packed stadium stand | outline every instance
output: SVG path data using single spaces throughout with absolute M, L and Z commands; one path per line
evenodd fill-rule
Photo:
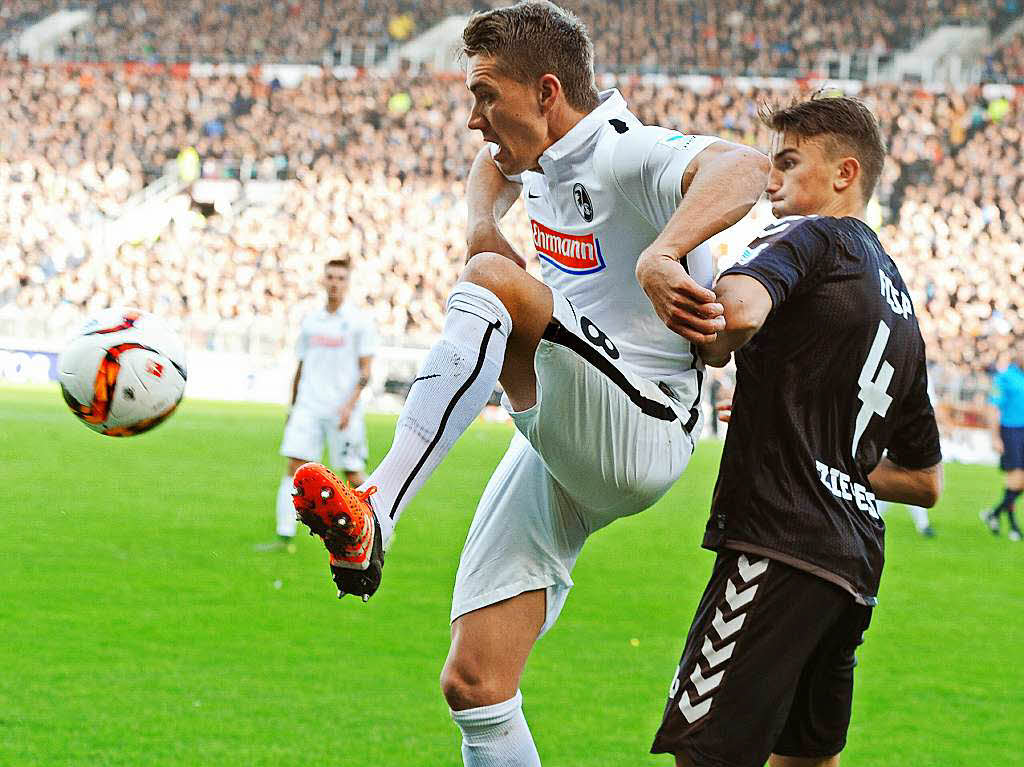
M 1004 82 L 1016 84 L 1024 84 L 1024 32 L 1019 31 L 1014 34 L 1002 45 L 998 47 L 986 56 L 984 75 L 986 80 L 997 82 Z
M 12 39 L 56 9 L 86 8 L 92 20 L 60 42 L 57 62 L 42 63 L 11 55 L 0 64 L 0 336 L 58 337 L 90 311 L 115 303 L 135 304 L 170 318 L 200 347 L 275 354 L 291 345 L 301 312 L 318 294 L 318 274 L 325 257 L 354 254 L 357 297 L 375 315 L 385 339 L 423 345 L 441 327 L 443 300 L 463 261 L 463 181 L 481 140 L 464 129 L 470 102 L 460 76 L 400 67 L 389 71 L 323 67 L 341 39 L 360 39 L 391 45 L 413 37 L 448 14 L 470 11 L 473 3 L 341 0 L 211 3 L 158 0 L 75 2 L 15 0 L 0 10 L 0 41 Z M 1024 105 L 1012 88 L 845 82 L 841 88 L 860 94 L 879 115 L 891 152 L 877 196 L 876 219 L 884 244 L 905 269 L 939 379 L 972 380 L 999 363 L 1013 339 L 1024 338 L 1024 168 L 1021 157 Z M 716 75 L 810 75 L 822 50 L 887 52 L 912 46 L 940 24 L 981 24 L 996 32 L 1020 23 L 1020 0 L 907 0 L 896 2 L 647 1 L 572 3 L 594 31 L 598 62 L 644 121 L 732 138 L 767 150 L 769 138 L 755 117 L 758 102 L 786 102 L 819 80 L 720 78 Z M 988 82 L 1019 82 L 1024 68 L 1020 31 L 984 54 L 984 72 Z M 318 64 L 292 83 L 273 74 L 273 62 Z M 530 251 L 528 223 L 517 210 L 510 225 L 516 245 Z M 203 65 L 209 61 L 263 63 L 226 69 Z M 117 227 L 128 218 L 140 226 L 129 235 Z
M 1020 13 L 1020 0 L 797 0 L 697 0 L 683 4 L 677 0 L 597 0 L 593 2 L 569 1 L 563 4 L 578 13 L 592 31 L 600 68 L 611 72 L 705 72 L 718 74 L 799 75 L 814 69 L 820 51 L 887 53 L 912 46 L 940 24 L 983 24 L 995 31 Z M 18 0 L 3 5 L 0 32 L 20 29 L 59 8 L 88 9 L 93 19 L 61 43 L 62 57 L 95 61 L 202 61 L 322 63 L 346 42 L 387 45 L 404 41 L 450 15 L 461 14 L 489 6 L 479 0 L 384 0 L 376 3 L 363 0 L 283 0 L 279 2 L 240 0 L 230 3 L 165 0 L 82 0 Z

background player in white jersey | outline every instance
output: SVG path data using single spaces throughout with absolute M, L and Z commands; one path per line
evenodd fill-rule
M 325 537 L 339 589 L 368 597 L 379 586 L 381 558 L 404 507 L 483 407 L 499 379 L 518 432 L 481 498 L 460 563 L 453 600 L 451 649 L 440 682 L 463 738 L 463 757 L 467 765 L 537 765 L 539 758 L 521 710 L 520 677 L 535 640 L 554 622 L 572 585 L 570 572 L 587 536 L 616 519 L 648 508 L 673 484 L 689 461 L 700 424 L 699 400 L 702 371 L 690 342 L 710 340 L 722 325 L 711 284 L 711 254 L 703 241 L 739 220 L 752 206 L 766 184 L 768 161 L 747 147 L 640 124 L 616 90 L 598 93 L 594 81 L 592 44 L 577 19 L 548 2 L 531 2 L 474 15 L 463 32 L 468 87 L 475 100 L 468 126 L 495 147 L 480 152 L 468 181 L 470 260 L 450 296 L 443 336 L 430 352 L 405 404 L 390 452 L 369 478 L 366 489 L 354 494 L 317 466 L 301 467 L 295 476 L 296 508 L 309 527 Z M 502 237 L 498 222 L 523 190 L 546 285 L 526 274 L 522 259 Z
M 279 453 L 287 459 L 286 475 L 281 480 L 276 503 L 277 534 L 287 544 L 296 533 L 296 518 L 291 498 L 292 478 L 297 468 L 305 462 L 321 460 L 326 443 L 329 463 L 344 474 L 354 486 L 364 481 L 367 453 L 366 430 L 359 397 L 368 381 L 376 342 L 374 329 L 364 313 L 360 313 L 344 302 L 349 282 L 350 262 L 346 259 L 332 259 L 325 264 L 324 285 L 327 297 L 325 308 L 313 312 L 303 319 L 296 348 L 298 363 L 293 383 L 290 411 Z

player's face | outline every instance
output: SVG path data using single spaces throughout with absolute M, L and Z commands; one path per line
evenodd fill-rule
M 540 87 L 521 83 L 500 72 L 495 59 L 489 56 L 479 55 L 470 58 L 468 63 L 467 86 L 474 96 L 474 105 L 467 125 L 470 130 L 479 130 L 485 141 L 496 145 L 499 151 L 493 156 L 496 164 L 505 174 L 514 175 L 536 167 L 540 154 L 547 149 L 547 121 L 540 107 Z
M 819 137 L 802 138 L 786 134 L 782 136 L 774 152 L 766 193 L 771 203 L 773 215 L 778 218 L 794 215 L 810 215 L 826 213 L 834 197 L 833 183 L 835 162 L 830 160 Z
M 341 301 L 344 297 L 347 288 L 349 273 L 347 267 L 335 266 L 330 266 L 325 269 L 324 282 L 329 301 L 333 303 Z

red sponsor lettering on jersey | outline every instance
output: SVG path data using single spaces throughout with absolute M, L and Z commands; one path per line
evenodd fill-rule
M 574 274 L 590 274 L 602 270 L 605 266 L 598 238 L 592 233 L 585 235 L 573 235 L 561 233 L 535 221 L 531 220 L 534 245 L 540 257 L 562 271 Z
M 163 364 L 151 359 L 147 361 L 145 369 L 147 373 L 157 378 L 161 378 L 163 374 Z
M 345 338 L 338 336 L 314 335 L 310 337 L 309 345 L 316 347 L 341 347 L 345 345 Z

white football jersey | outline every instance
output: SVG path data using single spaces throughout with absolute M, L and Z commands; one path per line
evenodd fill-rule
M 693 158 L 718 138 L 688 135 L 656 126 L 645 126 L 629 110 L 618 90 L 602 91 L 599 105 L 539 157 L 541 172 L 527 171 L 511 179 L 522 184 L 536 252 L 541 260 L 544 282 L 567 297 L 576 309 L 612 340 L 624 359 L 639 375 L 669 384 L 687 398 L 699 395 L 699 361 L 690 343 L 664 326 L 634 275 L 638 257 L 662 231 L 680 203 L 683 174 Z M 710 288 L 714 276 L 711 248 L 703 244 L 688 254 L 685 263 L 691 277 Z
M 308 409 L 320 417 L 331 418 L 351 395 L 359 379 L 359 357 L 373 356 L 376 346 L 376 336 L 374 328 L 365 315 L 344 304 L 333 314 L 323 308 L 303 318 L 296 348 L 296 356 L 303 363 L 295 406 Z

